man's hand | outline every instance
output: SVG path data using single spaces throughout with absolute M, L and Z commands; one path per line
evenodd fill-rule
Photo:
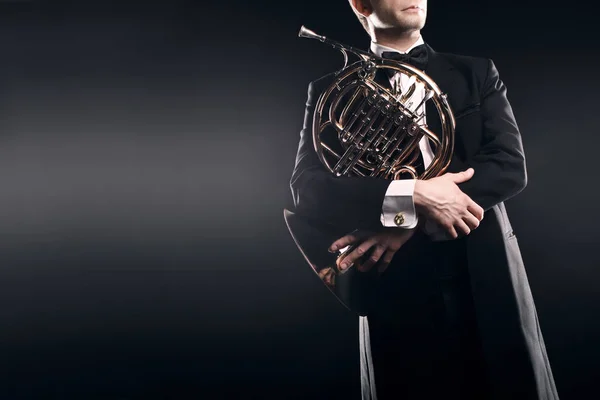
M 343 271 L 355 263 L 371 249 L 374 247 L 372 253 L 368 259 L 362 263 L 357 263 L 358 269 L 362 272 L 366 272 L 371 269 L 381 260 L 378 266 L 379 273 L 383 273 L 391 261 L 394 255 L 415 233 L 416 229 L 385 228 L 379 232 L 357 231 L 351 233 L 337 240 L 330 246 L 329 251 L 334 252 L 347 246 L 360 243 L 354 250 L 342 256 L 338 261 L 338 268 Z
M 474 175 L 474 170 L 470 167 L 468 170 L 457 173 L 449 173 L 427 180 L 416 180 L 413 199 L 417 212 L 432 220 L 448 232 L 453 239 L 457 238 L 460 233 L 467 235 L 478 226 L 483 217 L 483 209 L 468 196 L 460 190 L 457 184 L 468 181 Z

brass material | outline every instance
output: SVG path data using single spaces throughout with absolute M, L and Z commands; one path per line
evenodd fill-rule
M 402 225 L 405 221 L 404 215 L 401 213 L 397 213 L 394 219 L 394 223 L 398 226 Z
M 449 165 L 454 145 L 455 118 L 445 95 L 428 75 L 409 64 L 379 57 L 374 54 L 336 42 L 307 29 L 302 25 L 298 37 L 316 39 L 342 52 L 344 59 L 344 67 L 335 73 L 333 80 L 320 96 L 315 106 L 313 118 L 312 135 L 314 147 L 320 161 L 326 169 L 337 176 L 352 176 L 391 179 L 426 179 L 443 174 Z M 309 260 L 312 267 L 326 285 L 336 293 L 336 278 L 347 273 L 352 266 L 342 271 L 337 268 L 343 256 L 354 250 L 354 245 L 337 252 L 336 261 L 318 266 Z M 434 155 L 431 163 L 419 173 L 417 167 L 420 152 L 419 142 L 423 136 L 428 137 Z M 429 101 L 433 102 L 441 128 L 441 132 L 433 132 L 422 121 L 425 113 L 419 110 Z M 376 74 L 386 78 L 389 70 L 409 77 L 404 93 L 400 88 L 397 80 L 389 85 L 382 85 L 375 80 Z M 408 102 L 418 86 L 424 90 L 424 98 L 415 106 Z M 404 223 L 404 216 L 399 213 L 394 220 L 397 225 Z M 348 64 L 348 53 L 359 57 L 354 63 Z M 325 251 L 331 243 L 323 243 Z M 437 117 L 428 114 L 427 119 Z

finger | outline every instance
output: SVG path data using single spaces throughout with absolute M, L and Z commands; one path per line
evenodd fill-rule
M 468 181 L 472 177 L 474 173 L 474 169 L 472 168 L 467 169 L 467 170 L 456 173 L 448 173 L 444 175 L 451 179 L 454 183 L 462 183 Z
M 334 252 L 358 241 L 360 237 L 360 233 L 358 231 L 354 231 L 349 234 L 346 235 L 332 243 L 327 251 Z
M 358 259 L 368 251 L 372 246 L 376 244 L 377 240 L 375 237 L 372 237 L 363 242 L 342 259 L 339 267 L 342 270 L 344 270 L 354 263 Z
M 457 231 L 456 231 L 454 226 L 450 224 L 446 225 L 442 225 L 442 226 L 446 231 L 451 238 L 454 239 L 458 238 L 458 236 Z
M 387 249 L 387 247 L 382 245 L 377 244 L 379 245 L 376 245 L 374 250 L 371 255 L 361 266 L 360 264 L 358 269 L 363 272 L 367 272 L 368 271 L 376 264 Z
M 383 273 L 387 268 L 391 262 L 396 252 L 397 251 L 388 250 L 384 255 L 379 264 L 378 269 L 379 273 Z
M 468 211 L 473 215 L 480 221 L 482 220 L 484 215 L 484 209 L 472 200 L 470 200 L 467 206 Z
M 471 230 L 467 224 L 462 220 L 459 220 L 454 223 L 457 232 L 459 232 L 464 235 L 469 235 L 471 231 Z
M 472 213 L 467 212 L 463 217 L 463 221 L 467 224 L 471 231 L 479 227 L 480 221 L 478 218 L 471 214 Z

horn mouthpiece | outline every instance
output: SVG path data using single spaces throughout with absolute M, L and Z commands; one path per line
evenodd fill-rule
M 305 38 L 316 39 L 321 41 L 325 41 L 325 37 L 317 34 L 311 30 L 310 30 L 304 27 L 306 26 L 301 26 L 298 36 L 301 37 Z

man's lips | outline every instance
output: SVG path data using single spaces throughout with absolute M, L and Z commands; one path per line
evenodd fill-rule
M 416 6 L 411 6 L 404 9 L 401 11 L 416 10 L 422 10 L 422 8 L 418 6 L 414 5 Z

